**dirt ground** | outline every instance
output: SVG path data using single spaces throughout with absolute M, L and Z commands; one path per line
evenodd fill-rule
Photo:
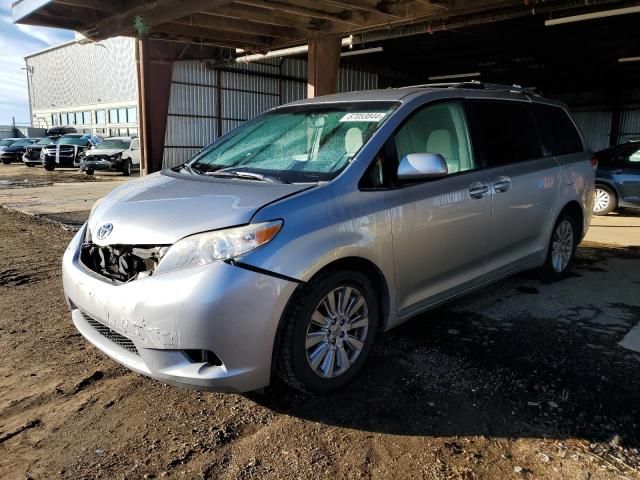
M 0 208 L 0 459 L 0 479 L 276 478 L 283 479 L 311 478 L 544 479 L 640 479 L 640 354 L 616 345 L 640 319 L 640 250 L 631 248 L 610 248 L 594 244 L 580 247 L 574 275 L 559 283 L 544 284 L 531 272 L 493 285 L 474 295 L 425 314 L 388 333 L 380 335 L 365 372 L 348 389 L 329 397 L 310 397 L 291 391 L 277 382 L 262 394 L 239 395 L 204 393 L 167 386 L 126 370 L 89 345 L 74 329 L 63 297 L 59 265 L 71 233 L 43 220 Z
M 46 171 L 42 166 L 37 166 L 28 168 L 22 163 L 15 162 L 7 165 L 0 164 L 0 187 L 5 188 L 9 186 L 16 188 L 25 186 L 46 185 L 58 182 L 70 183 L 77 182 L 97 182 L 119 180 L 123 178 L 121 173 L 117 172 L 97 172 L 93 175 L 87 175 L 81 172 L 76 168 L 58 168 L 52 172 Z M 139 173 L 134 171 L 133 176 Z

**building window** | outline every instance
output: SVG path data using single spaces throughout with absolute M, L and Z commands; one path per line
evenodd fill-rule
M 118 110 L 116 109 L 110 109 L 109 112 L 109 123 L 113 124 L 118 123 Z
M 86 111 L 82 113 L 83 120 L 83 124 L 87 125 L 91 125 L 92 121 L 91 120 L 91 112 L 87 111 Z
M 118 119 L 119 123 L 127 123 L 127 109 L 125 108 L 119 108 L 118 111 Z
M 127 122 L 130 123 L 137 123 L 137 107 L 131 107 L 127 108 Z
M 61 125 L 69 125 L 68 113 L 61 113 L 60 115 L 61 121 Z
M 96 123 L 99 125 L 105 125 L 106 123 L 106 112 L 103 110 L 97 110 L 96 113 Z
M 136 128 L 130 128 L 128 129 L 129 133 L 129 136 L 137 136 L 138 134 L 138 129 Z
M 57 115 L 55 114 L 51 114 L 51 126 L 57 125 L 56 120 Z
M 70 112 L 69 115 L 69 124 L 72 125 L 76 125 L 76 119 L 75 114 L 74 112 Z

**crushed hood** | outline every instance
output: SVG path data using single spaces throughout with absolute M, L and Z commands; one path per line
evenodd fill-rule
M 101 201 L 90 216 L 88 224 L 93 242 L 99 245 L 169 245 L 186 236 L 201 232 L 239 225 L 248 223 L 256 212 L 264 205 L 303 190 L 310 189 L 311 185 L 279 184 L 265 183 L 253 181 L 194 176 L 170 172 L 164 172 L 150 175 L 142 179 L 128 182 L 116 188 Z M 105 224 L 112 224 L 111 233 L 102 240 L 97 238 L 98 229 Z

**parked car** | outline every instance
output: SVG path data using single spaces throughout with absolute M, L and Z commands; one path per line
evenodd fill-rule
M 1 152 L 8 146 L 21 139 L 17 138 L 6 138 L 1 140 L 0 141 L 0 152 Z
M 37 141 L 25 147 L 25 151 L 22 157 L 23 161 L 27 167 L 32 167 L 36 165 L 42 165 L 41 152 L 43 147 L 49 145 L 55 144 L 58 138 L 59 137 L 49 136 L 40 139 Z
M 25 153 L 26 147 L 32 144 L 38 140 L 40 140 L 36 138 L 21 138 L 4 147 L 4 148 L 0 153 L 0 159 L 3 164 L 9 164 L 14 161 L 21 160 L 24 153 Z
M 41 151 L 41 157 L 45 170 L 52 171 L 57 167 L 69 167 L 78 166 L 78 156 L 101 141 L 99 137 L 88 134 L 65 134 L 59 138 L 55 144 L 44 146 Z
M 619 207 L 640 208 L 640 141 L 635 141 L 622 144 L 597 152 L 595 156 L 598 162 L 598 167 L 596 172 L 594 214 L 599 215 L 606 215 Z
M 63 259 L 63 285 L 75 326 L 88 341 L 130 369 L 169 383 L 219 391 L 249 391 L 267 386 L 274 372 L 294 388 L 315 393 L 330 392 L 348 383 L 364 365 L 378 331 L 385 331 L 430 308 L 527 268 L 542 267 L 550 278 L 560 278 L 571 268 L 576 248 L 588 229 L 593 205 L 594 171 L 590 153 L 563 105 L 515 88 L 464 84 L 465 88 L 406 88 L 350 93 L 309 99 L 273 109 L 223 136 L 183 165 L 119 186 L 95 205 L 88 220 L 69 245 Z
M 89 175 L 93 174 L 95 170 L 112 170 L 121 171 L 124 176 L 130 176 L 133 169 L 139 168 L 140 162 L 140 150 L 139 139 L 136 137 L 110 137 L 105 139 L 97 145 L 79 155 L 77 160 L 79 168 Z

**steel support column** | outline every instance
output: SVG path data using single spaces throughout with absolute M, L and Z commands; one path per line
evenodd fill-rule
M 139 91 L 139 119 L 142 163 L 141 170 L 145 175 L 162 170 L 163 154 L 171 84 L 173 61 L 171 54 L 165 42 L 150 41 L 146 33 L 140 33 L 138 37 L 137 56 L 137 67 Z
M 339 69 L 341 46 L 341 37 L 324 37 L 309 41 L 308 57 L 307 94 L 308 98 L 335 93 L 337 88 L 337 82 Z

